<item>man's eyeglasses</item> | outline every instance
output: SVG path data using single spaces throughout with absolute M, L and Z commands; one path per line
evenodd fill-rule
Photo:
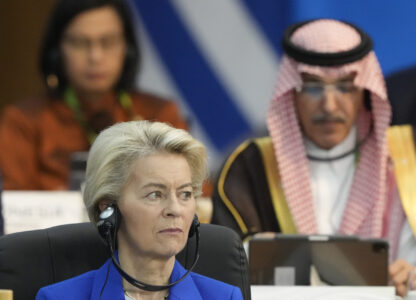
M 313 81 L 305 82 L 300 86 L 296 88 L 297 93 L 302 93 L 311 97 L 318 100 L 322 98 L 326 90 L 332 90 L 332 91 L 342 95 L 347 95 L 352 93 L 358 90 L 352 81 L 341 81 L 334 83 L 330 84 L 319 82 Z

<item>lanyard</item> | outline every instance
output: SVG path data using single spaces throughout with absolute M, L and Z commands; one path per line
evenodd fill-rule
M 72 111 L 76 120 L 77 120 L 78 124 L 83 128 L 88 140 L 91 146 L 98 134 L 95 130 L 93 130 L 86 120 L 85 115 L 82 111 L 77 97 L 75 91 L 71 88 L 67 88 L 64 93 L 64 98 L 65 102 Z M 130 120 L 138 119 L 138 117 L 134 115 L 132 101 L 130 95 L 124 91 L 120 91 L 117 97 L 118 101 Z

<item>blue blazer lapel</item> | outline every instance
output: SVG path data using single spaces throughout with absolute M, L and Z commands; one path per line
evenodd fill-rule
M 202 300 L 202 297 L 199 291 L 192 278 L 191 274 L 190 274 L 179 283 L 170 288 L 169 295 L 169 300 Z M 174 268 L 171 277 L 170 282 L 178 281 L 187 271 L 181 266 L 179 262 L 175 261 Z
M 101 298 L 101 300 L 125 300 L 124 292 L 123 292 L 121 275 L 117 272 L 110 258 L 102 267 L 95 272 L 94 280 L 91 293 L 90 300 L 100 300 L 100 295 L 102 289 L 105 283 L 105 286 Z M 202 297 L 190 274 L 179 283 L 170 288 L 169 295 L 169 300 L 202 300 Z M 187 272 L 176 260 L 175 263 L 170 280 L 171 283 L 178 280 Z M 108 273 L 108 278 L 106 283 L 107 271 Z
M 100 300 L 101 291 L 105 283 L 104 289 L 102 293 L 101 300 L 125 300 L 124 292 L 122 286 L 122 282 L 120 274 L 118 273 L 110 259 L 100 268 L 96 271 L 92 289 L 90 300 Z M 107 273 L 108 273 L 108 277 L 106 282 Z

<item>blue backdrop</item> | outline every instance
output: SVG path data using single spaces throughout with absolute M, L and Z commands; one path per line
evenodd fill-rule
M 290 24 L 297 21 L 325 17 L 340 19 L 354 23 L 364 29 L 373 39 L 375 50 L 385 75 L 416 63 L 416 1 L 404 0 L 350 0 L 346 1 L 326 0 L 154 0 L 133 0 L 139 21 L 138 26 L 143 52 L 143 65 L 139 83 L 143 88 L 177 100 L 191 124 L 193 133 L 209 146 L 212 163 L 216 165 L 230 149 L 247 137 L 265 132 L 265 115 L 269 101 L 272 96 L 281 52 L 280 42 L 283 30 Z

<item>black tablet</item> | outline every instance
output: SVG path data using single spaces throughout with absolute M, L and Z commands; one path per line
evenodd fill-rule
M 369 286 L 382 286 L 388 284 L 388 242 L 383 239 L 364 239 L 353 236 L 305 235 L 289 235 L 277 234 L 273 237 L 252 238 L 249 242 L 249 267 L 251 284 L 260 285 L 311 285 L 311 273 L 319 276 L 313 276 L 314 280 L 318 279 L 323 284 L 331 285 L 358 286 L 362 285 Z

